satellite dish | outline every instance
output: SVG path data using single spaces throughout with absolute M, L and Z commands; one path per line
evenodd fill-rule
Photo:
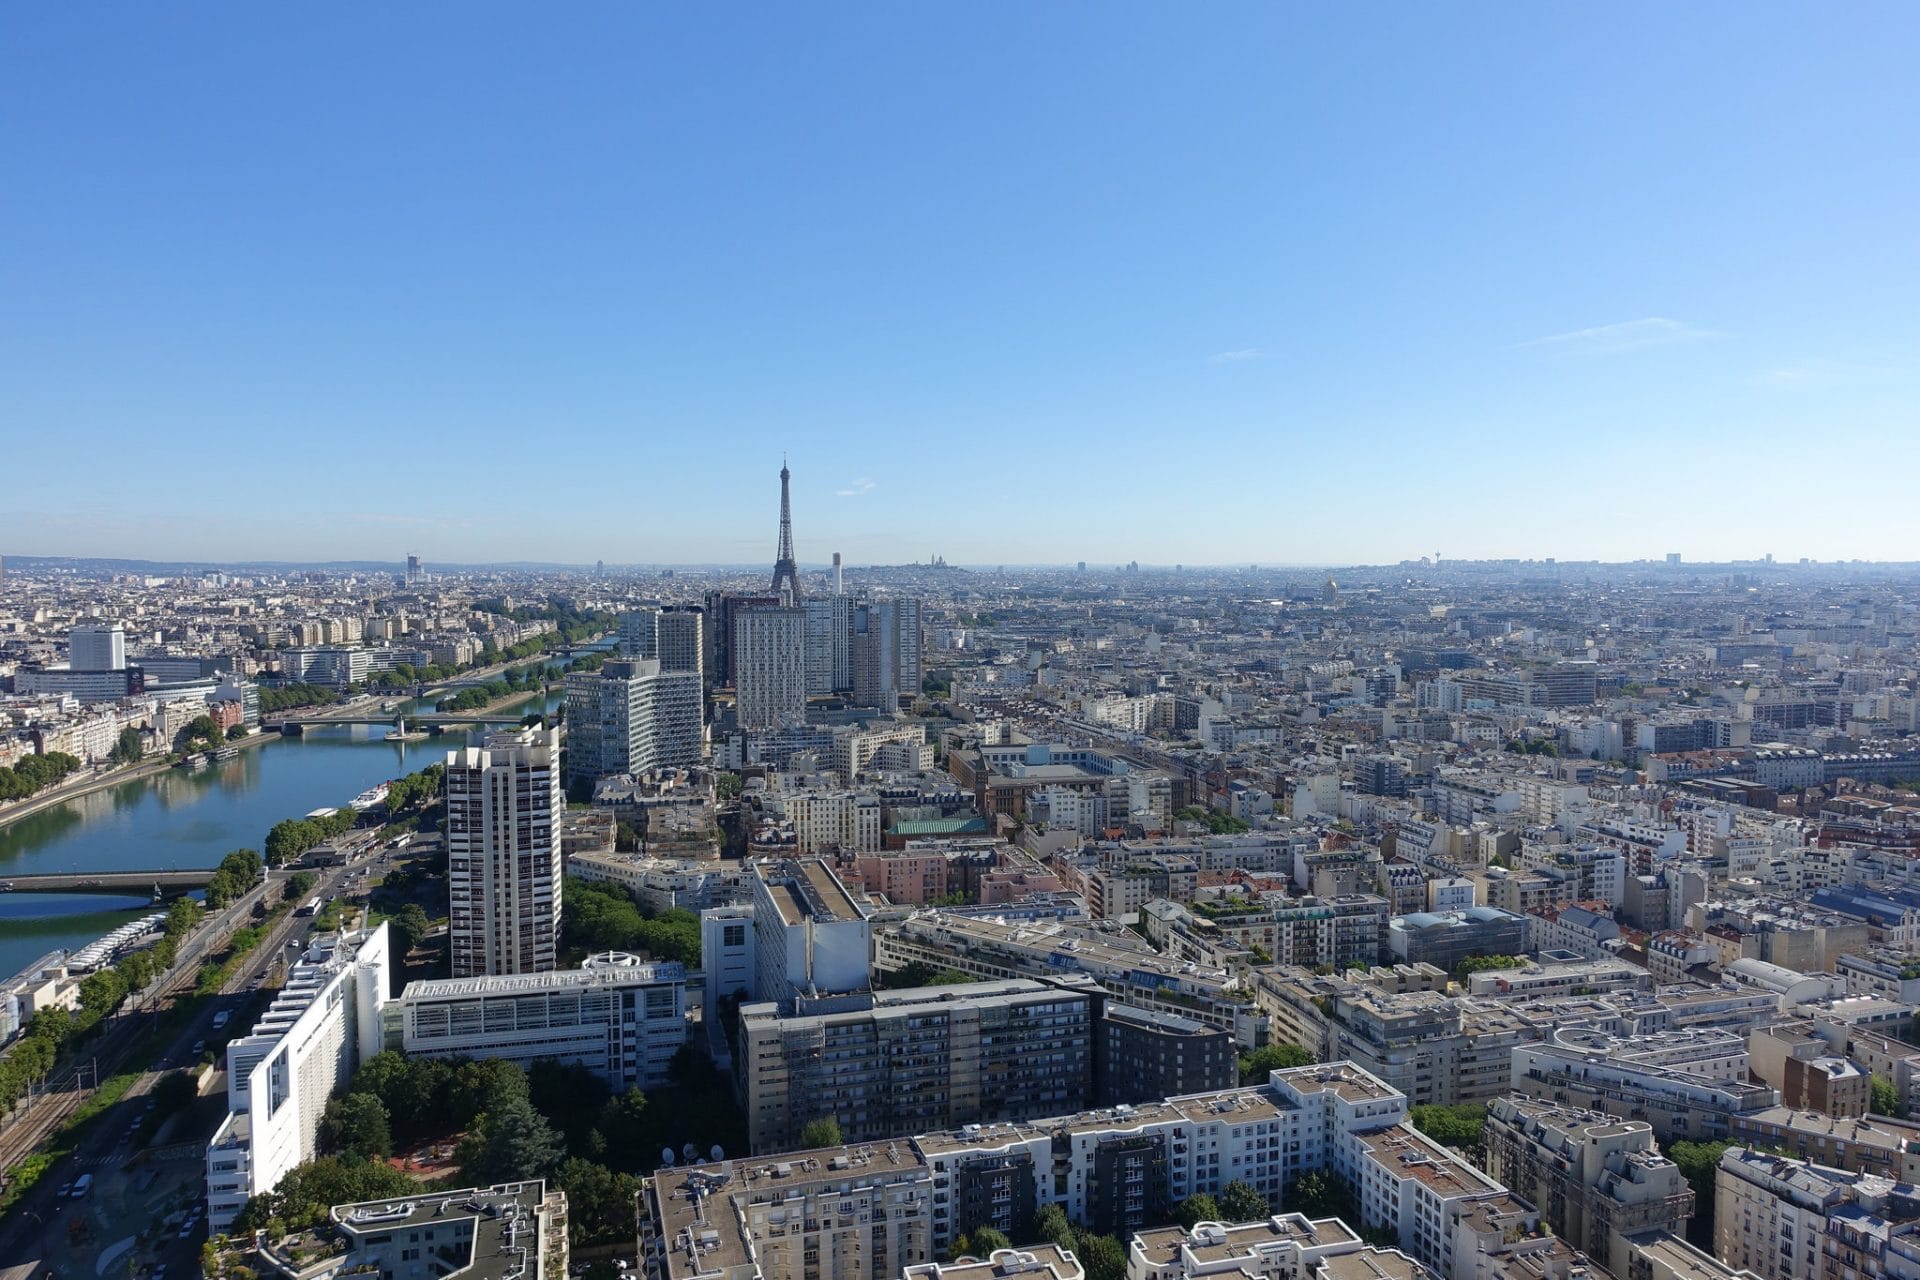
M 710 1149 L 709 1156 L 711 1161 L 716 1162 L 721 1162 L 724 1158 L 724 1152 L 722 1146 L 718 1144 L 714 1144 Z
M 685 1143 L 682 1149 L 682 1155 L 684 1159 L 690 1162 L 698 1159 L 698 1148 L 692 1141 Z
M 675 1153 L 671 1147 L 664 1147 L 662 1153 L 662 1165 L 665 1167 L 672 1167 L 675 1163 Z

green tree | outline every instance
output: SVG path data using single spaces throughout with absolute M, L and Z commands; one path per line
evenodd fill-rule
M 1088 1280 L 1125 1280 L 1127 1272 L 1127 1251 L 1113 1235 L 1081 1234 L 1075 1252 Z
M 507 1099 L 496 1108 L 483 1114 L 459 1147 L 455 1156 L 464 1180 L 479 1185 L 519 1179 L 552 1178 L 559 1172 L 565 1148 L 558 1134 L 524 1097 Z
M 126 764 L 137 763 L 145 754 L 144 735 L 138 727 L 128 726 L 120 731 L 110 755 L 110 760 L 117 764 Z
M 351 1092 L 328 1102 L 322 1117 L 319 1139 L 323 1149 L 355 1159 L 384 1158 L 392 1154 L 393 1144 L 387 1108 L 375 1094 L 368 1092 Z
M 1283 1199 L 1289 1208 L 1313 1219 L 1336 1216 L 1357 1226 L 1357 1216 L 1349 1187 L 1337 1175 L 1322 1169 L 1315 1169 L 1304 1173 L 1294 1180 Z
M 603 1165 L 580 1158 L 566 1160 L 559 1173 L 559 1184 L 567 1198 L 571 1244 L 577 1249 L 631 1243 L 634 1233 L 634 1216 L 636 1199 L 640 1190 L 640 1180 L 632 1175 L 614 1172 Z
M 1895 1118 L 1904 1115 L 1904 1108 L 1900 1101 L 1897 1089 L 1891 1082 L 1878 1075 L 1870 1077 L 1870 1112 Z
M 1704 1249 L 1713 1248 L 1717 1168 L 1720 1158 L 1731 1145 L 1725 1141 L 1705 1142 L 1678 1140 L 1666 1145 L 1665 1153 L 1680 1169 L 1695 1193 L 1694 1217 L 1688 1222 L 1687 1238 Z
M 799 1148 L 804 1149 L 815 1149 L 842 1145 L 844 1140 L 837 1119 L 831 1116 L 823 1116 L 810 1121 L 802 1129 L 799 1136 Z
M 314 873 L 305 870 L 296 872 L 289 876 L 286 882 L 285 893 L 286 898 L 297 901 L 303 900 L 317 882 Z
M 716 776 L 715 783 L 716 797 L 723 802 L 737 799 L 742 792 L 743 784 L 739 773 L 723 772 Z
M 1034 1219 L 1032 1234 L 1036 1241 L 1054 1244 L 1062 1249 L 1073 1250 L 1077 1247 L 1077 1234 L 1064 1211 L 1058 1204 L 1048 1203 L 1039 1210 Z
M 1477 1151 L 1481 1147 L 1486 1119 L 1486 1106 L 1479 1104 L 1444 1105 L 1440 1104 L 1422 1104 L 1410 1108 L 1409 1118 L 1414 1127 L 1441 1144 L 1462 1151 Z
M 1243 1222 L 1260 1220 L 1270 1216 L 1271 1210 L 1265 1197 L 1247 1181 L 1235 1179 L 1226 1185 L 1218 1198 L 1218 1205 L 1224 1221 Z
M 1183 1228 L 1190 1230 L 1199 1222 L 1210 1221 L 1222 1221 L 1222 1209 L 1215 1197 L 1206 1193 L 1196 1193 L 1179 1202 L 1174 1209 L 1174 1216 Z
M 399 913 L 389 919 L 388 924 L 392 937 L 394 953 L 403 958 L 413 950 L 431 929 L 432 925 L 423 907 L 417 902 L 407 902 Z
M 980 1226 L 970 1233 L 970 1254 L 984 1260 L 989 1259 L 996 1250 L 1013 1248 L 1012 1242 L 1008 1236 L 991 1226 Z
M 244 738 L 249 734 L 245 723 L 240 723 L 228 727 L 225 733 L 226 741 L 234 741 Z
M 1258 1084 L 1266 1081 L 1271 1071 L 1293 1068 L 1312 1064 L 1315 1060 L 1311 1053 L 1299 1045 L 1282 1042 L 1265 1046 L 1241 1056 L 1239 1063 L 1242 1084 Z
M 1528 962 L 1526 956 L 1510 955 L 1471 955 L 1459 962 L 1454 973 L 1455 981 L 1465 986 L 1471 974 L 1483 971 L 1521 968 Z

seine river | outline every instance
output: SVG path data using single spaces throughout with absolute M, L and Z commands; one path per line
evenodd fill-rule
M 268 828 L 282 819 L 345 804 L 362 791 L 435 762 L 467 740 L 459 731 L 403 745 L 383 741 L 385 726 L 309 729 L 306 734 L 243 749 L 236 758 L 199 771 L 174 770 L 89 794 L 0 828 L 0 880 L 19 874 L 211 867 L 235 847 L 261 848 Z M 147 906 L 141 899 L 82 894 L 0 893 L 0 980 L 53 950 L 83 946 Z M 514 710 L 552 709 L 564 699 L 557 691 Z

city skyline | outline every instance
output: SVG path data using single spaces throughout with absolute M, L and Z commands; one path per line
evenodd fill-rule
M 759 12 L 753 22 L 605 8 L 557 25 L 365 10 L 360 22 L 267 12 L 204 16 L 48 12 L 18 17 L 0 55 L 1 164 L 23 196 L 0 209 L 0 398 L 12 475 L 87 483 L 16 485 L 0 518 L 0 553 L 308 560 L 417 552 L 430 562 L 763 563 L 777 455 L 791 452 L 801 559 L 899 564 L 936 550 L 952 562 L 1391 563 L 1411 555 L 1626 560 L 1682 548 L 1690 559 L 1896 557 L 1920 530 L 1908 504 L 1835 501 L 1753 483 L 1780 469 L 1893 457 L 1914 433 L 1917 262 L 1907 232 L 1917 111 L 1901 63 L 1920 16 L 1894 5 L 1830 12 L 1769 4 L 1727 22 L 1711 11 L 1404 13 L 1385 26 L 1303 11 L 1229 7 L 1203 23 L 1160 9 Z M 619 484 L 574 481 L 587 463 Z

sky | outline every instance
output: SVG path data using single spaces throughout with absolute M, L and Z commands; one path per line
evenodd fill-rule
M 0 554 L 210 559 L 772 563 L 784 452 L 800 561 L 1003 563 L 1384 563 L 1417 556 L 1920 558 L 1912 459 L 1920 431 L 1920 8 L 1909 4 L 968 4 L 22 5 L 0 7 Z

